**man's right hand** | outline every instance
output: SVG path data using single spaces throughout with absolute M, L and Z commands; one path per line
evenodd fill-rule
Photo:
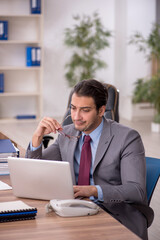
M 56 133 L 57 130 L 62 130 L 62 128 L 61 124 L 56 121 L 55 119 L 48 117 L 44 117 L 40 122 L 38 126 L 33 135 L 32 140 L 32 146 L 34 147 L 38 147 L 41 143 L 44 135 L 49 134 L 53 132 L 54 133 Z

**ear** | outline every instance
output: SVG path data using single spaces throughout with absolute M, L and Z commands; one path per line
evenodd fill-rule
M 100 107 L 99 110 L 99 116 L 102 117 L 104 115 L 106 107 L 105 105 L 104 105 Z

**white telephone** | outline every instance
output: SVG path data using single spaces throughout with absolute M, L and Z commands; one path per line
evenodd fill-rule
M 70 200 L 51 200 L 49 204 L 45 207 L 47 207 L 47 212 L 54 211 L 55 211 L 56 214 L 62 217 L 69 217 L 80 216 L 93 215 L 98 213 L 99 209 L 99 207 L 94 203 L 90 201 L 76 199 L 72 199 Z

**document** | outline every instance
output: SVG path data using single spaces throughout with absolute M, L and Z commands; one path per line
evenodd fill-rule
M 1 181 L 0 182 L 0 190 L 7 190 L 12 189 L 12 187 L 5 183 Z

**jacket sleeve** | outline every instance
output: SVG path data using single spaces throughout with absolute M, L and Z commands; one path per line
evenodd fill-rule
M 119 158 L 113 160 L 119 161 L 120 182 L 117 184 L 112 184 L 108 181 L 104 182 L 100 185 L 102 189 L 103 193 L 104 202 L 121 202 L 123 201 L 131 203 L 131 202 L 142 203 L 147 203 L 146 192 L 146 168 L 145 153 L 142 141 L 140 135 L 134 130 L 130 130 L 126 135 L 122 137 L 122 142 L 123 143 L 119 142 L 120 148 Z
M 54 141 L 56 142 L 54 143 L 47 148 L 43 150 L 42 149 L 43 147 L 42 146 L 37 149 L 33 151 L 31 151 L 30 147 L 30 143 L 28 146 L 25 157 L 28 158 L 40 159 L 53 160 L 61 160 L 61 155 L 60 153 L 58 141 Z

